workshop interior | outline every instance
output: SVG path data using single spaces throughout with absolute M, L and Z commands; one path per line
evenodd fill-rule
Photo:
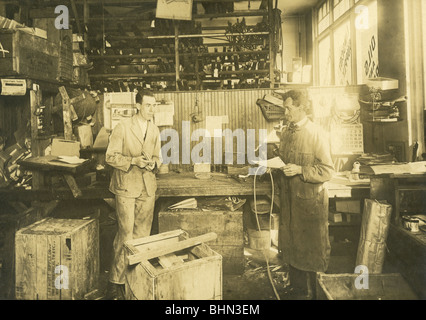
M 0 300 L 426 300 L 426 20 L 426 2 L 421 0 L 101 0 L 0 0 Z

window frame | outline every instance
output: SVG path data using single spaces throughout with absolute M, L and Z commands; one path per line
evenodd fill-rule
M 334 54 L 335 50 L 334 34 L 337 29 L 349 20 L 350 22 L 351 56 L 351 67 L 352 73 L 350 85 L 358 85 L 357 58 L 357 36 L 355 22 L 357 16 L 355 9 L 358 5 L 363 5 L 367 6 L 371 3 L 378 0 L 349 0 L 349 8 L 335 20 L 334 17 L 335 1 L 339 1 L 339 3 L 346 0 L 325 0 L 318 3 L 316 7 L 314 7 L 313 22 L 313 28 L 312 32 L 314 41 L 313 46 L 313 50 L 315 66 L 314 71 L 314 85 L 320 85 L 319 64 L 320 59 L 319 54 L 319 43 L 327 37 L 330 37 L 330 48 L 333 62 L 331 65 L 331 81 L 330 85 L 332 86 L 336 84 L 335 70 L 335 58 Z M 330 9 L 328 14 L 329 22 L 329 26 L 323 30 L 320 30 L 320 24 L 323 20 L 319 21 L 319 12 L 323 7 L 327 2 Z M 325 15 L 321 18 L 325 19 Z

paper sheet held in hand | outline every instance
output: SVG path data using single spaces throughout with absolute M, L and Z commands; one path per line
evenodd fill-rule
M 261 161 L 256 161 L 254 162 L 260 166 L 271 168 L 277 168 L 277 169 L 281 168 L 285 166 L 285 164 L 280 157 L 275 157 L 270 159 Z

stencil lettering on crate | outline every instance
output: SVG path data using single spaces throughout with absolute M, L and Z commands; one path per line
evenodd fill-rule
M 48 243 L 47 262 L 48 266 L 47 271 L 47 290 L 49 295 L 52 296 L 59 296 L 59 291 L 56 287 L 55 285 L 55 281 L 57 276 L 55 273 L 55 269 L 58 264 L 56 261 L 57 261 L 57 254 L 59 254 L 57 251 L 57 243 L 56 239 L 52 239 L 52 243 Z
M 3 58 L 6 58 L 6 53 L 10 53 L 10 51 L 5 49 L 4 48 L 1 42 L 0 43 L 0 53 L 1 53 Z

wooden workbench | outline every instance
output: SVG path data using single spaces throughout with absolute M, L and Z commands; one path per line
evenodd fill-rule
M 253 196 L 255 191 L 252 176 L 244 181 L 239 182 L 229 177 L 225 174 L 217 173 L 212 173 L 212 179 L 204 180 L 195 178 L 194 173 L 187 172 L 183 173 L 171 173 L 157 176 L 157 183 L 158 187 L 156 195 L 159 197 L 186 197 L 209 196 Z M 44 201 L 73 199 L 74 197 L 69 188 L 59 188 L 51 189 L 47 188 L 35 190 L 16 189 L 0 189 L 0 200 L 30 201 L 35 200 Z M 361 183 L 350 183 L 352 182 L 333 179 L 327 183 L 329 198 L 359 198 L 368 197 L 370 190 L 369 184 Z M 80 187 L 81 193 L 80 199 L 98 199 L 113 198 L 114 196 L 108 189 L 108 182 L 98 182 L 94 185 L 85 187 Z M 272 187 L 270 181 L 260 181 L 258 177 L 256 181 L 256 194 L 271 197 L 272 193 Z M 275 188 L 275 196 L 277 197 L 279 191 Z
M 167 173 L 169 174 L 159 175 L 157 181 L 158 189 L 156 194 L 160 197 L 186 197 L 190 196 L 194 197 L 201 196 L 249 196 L 254 194 L 254 181 L 253 177 L 246 178 L 246 181 L 238 181 L 229 177 L 225 174 L 219 173 L 211 173 L 211 179 L 199 179 L 195 177 L 194 173 Z M 272 190 L 271 183 L 267 181 L 260 182 L 258 177 L 256 183 L 256 195 L 271 195 Z
M 80 198 L 83 194 L 75 180 L 75 176 L 88 171 L 92 162 L 88 160 L 82 163 L 67 163 L 59 160 L 57 156 L 46 155 L 46 156 L 31 157 L 27 159 L 17 162 L 26 170 L 38 173 L 37 177 L 43 181 L 33 181 L 33 187 L 35 190 L 42 189 L 45 184 L 45 176 L 62 175 L 68 185 L 70 190 L 75 198 Z

